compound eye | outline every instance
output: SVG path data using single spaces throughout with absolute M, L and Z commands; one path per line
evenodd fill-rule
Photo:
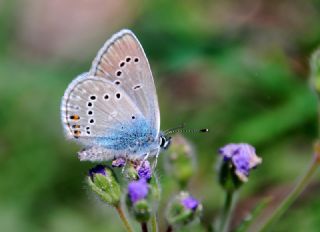
M 167 139 L 164 143 L 163 148 L 166 149 L 170 146 L 171 142 L 170 138 L 168 141 Z
M 160 137 L 160 147 L 164 147 L 164 146 L 166 143 L 166 139 L 164 137 Z

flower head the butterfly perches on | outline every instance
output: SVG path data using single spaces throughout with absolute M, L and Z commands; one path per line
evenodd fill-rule
M 89 71 L 80 75 L 71 82 L 65 92 L 62 100 L 61 109 L 61 116 L 66 136 L 71 139 L 75 140 L 86 147 L 83 151 L 79 152 L 79 160 L 98 161 L 104 161 L 116 158 L 122 157 L 126 159 L 144 159 L 148 157 L 157 156 L 161 148 L 165 148 L 169 143 L 170 138 L 160 132 L 160 115 L 155 85 L 148 61 L 143 49 L 135 35 L 129 30 L 124 29 L 112 36 L 103 46 L 99 51 Z

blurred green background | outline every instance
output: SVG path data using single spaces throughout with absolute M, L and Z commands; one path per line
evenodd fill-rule
M 253 172 L 247 185 L 242 189 L 233 225 L 237 225 L 243 216 L 264 196 L 273 196 L 269 211 L 287 194 L 295 180 L 305 169 L 311 157 L 313 143 L 317 133 L 316 100 L 308 85 L 308 63 L 311 52 L 320 44 L 320 0 L 275 1 L 251 0 L 238 1 L 180 0 L 176 1 L 102 0 L 33 0 L 17 1 L 1 0 L 0 5 L 0 223 L 1 231 L 19 232 L 24 231 L 68 231 L 72 232 L 99 231 L 125 231 L 113 209 L 99 203 L 88 191 L 84 181 L 87 171 L 94 164 L 78 161 L 76 153 L 81 147 L 65 140 L 60 120 L 60 100 L 69 82 L 77 75 L 88 70 L 95 55 L 106 39 L 122 28 L 132 29 L 140 40 L 150 61 L 156 83 L 161 111 L 161 129 L 167 129 L 184 123 L 191 128 L 208 128 L 212 131 L 208 134 L 186 135 L 196 147 L 198 169 L 189 187 L 192 194 L 201 199 L 205 207 L 203 219 L 207 225 L 217 213 L 223 202 L 223 193 L 216 182 L 215 164 L 218 148 L 228 142 L 248 142 L 255 146 L 258 154 L 263 158 L 263 165 Z M 277 224 L 274 231 L 320 231 L 320 180 L 318 176 L 299 200 Z M 163 205 L 178 188 L 163 168 L 163 156 L 160 156 L 158 168 L 163 191 Z M 188 231 L 202 231 L 195 225 Z

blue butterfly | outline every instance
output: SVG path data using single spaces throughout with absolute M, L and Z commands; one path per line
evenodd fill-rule
M 166 148 L 170 143 L 170 138 L 160 131 L 160 115 L 155 85 L 148 61 L 141 45 L 135 35 L 129 30 L 124 29 L 112 36 L 99 51 L 89 71 L 80 75 L 70 83 L 63 96 L 61 107 L 61 116 L 66 136 L 77 141 L 87 148 L 78 153 L 80 160 L 97 161 L 104 161 L 121 157 L 132 159 L 144 159 L 148 157 L 157 156 L 162 148 Z

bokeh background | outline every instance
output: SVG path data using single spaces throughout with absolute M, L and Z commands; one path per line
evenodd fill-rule
M 176 1 L 104 0 L 1 0 L 0 6 L 0 231 L 18 232 L 23 231 L 71 232 L 100 231 L 125 231 L 113 209 L 99 203 L 88 191 L 84 181 L 87 171 L 94 164 L 78 161 L 76 154 L 80 147 L 64 139 L 60 118 L 60 100 L 69 82 L 77 75 L 89 69 L 93 58 L 106 39 L 122 28 L 131 28 L 140 40 L 150 61 L 156 83 L 161 111 L 161 128 L 166 129 L 185 123 L 190 128 L 208 128 L 212 131 L 207 134 L 192 134 L 186 135 L 196 148 L 198 169 L 189 187 L 192 194 L 201 199 L 205 207 L 203 221 L 208 224 L 223 203 L 223 192 L 216 182 L 215 164 L 218 147 L 230 142 L 248 142 L 255 146 L 259 155 L 263 158 L 263 165 L 253 173 L 239 196 L 240 203 L 233 221 L 234 226 L 263 197 L 272 196 L 269 211 L 288 193 L 297 177 L 305 170 L 311 158 L 313 142 L 317 133 L 316 99 L 308 84 L 308 65 L 310 54 L 320 43 L 320 0 L 288 0 L 245 0 L 241 1 L 221 0 L 180 0 Z M 320 180 L 318 175 L 309 188 L 277 224 L 274 231 L 320 231 Z M 163 168 L 163 155 L 158 166 L 163 192 L 163 204 L 179 189 Z M 195 225 L 188 231 L 203 231 Z

